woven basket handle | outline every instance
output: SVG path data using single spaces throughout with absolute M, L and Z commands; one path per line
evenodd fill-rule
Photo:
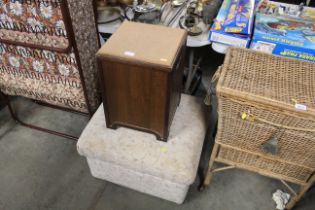
M 222 66 L 219 66 L 217 70 L 214 75 L 213 75 L 211 79 L 209 88 L 208 88 L 206 96 L 204 100 L 204 103 L 209 106 L 211 105 L 211 96 L 214 95 L 215 95 L 215 84 L 219 78 L 221 74 L 222 70 Z
M 272 122 L 259 117 L 255 116 L 254 115 L 243 112 L 241 114 L 241 118 L 244 120 L 256 121 L 271 125 L 275 127 L 286 129 L 299 131 L 310 132 L 315 132 L 315 129 L 302 128 L 298 127 L 288 126 Z
M 286 129 L 280 128 L 268 139 L 268 140 L 261 145 L 261 148 L 265 153 L 275 155 L 279 154 L 279 140 L 283 134 L 285 130 Z

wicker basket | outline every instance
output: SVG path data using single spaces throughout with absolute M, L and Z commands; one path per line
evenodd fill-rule
M 245 49 L 231 48 L 226 56 L 225 61 L 219 72 L 220 77 L 216 87 L 219 105 L 219 113 L 218 130 L 215 142 L 222 145 L 218 153 L 218 159 L 229 164 L 235 163 L 253 171 L 274 177 L 298 183 L 306 183 L 314 172 L 315 166 L 315 63 L 274 56 Z
M 294 183 L 301 184 L 305 184 L 314 170 L 308 168 L 292 164 L 287 163 L 282 161 L 278 161 L 271 158 L 266 158 L 259 155 L 234 148 L 230 148 L 225 146 L 221 146 L 218 154 L 217 161 L 231 165 L 237 163 L 239 168 L 243 168 L 252 171 L 256 172 L 260 174 L 276 178 L 280 178 Z

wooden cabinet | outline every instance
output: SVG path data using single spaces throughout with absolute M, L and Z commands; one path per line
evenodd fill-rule
M 103 93 L 103 101 L 107 127 L 115 129 L 119 126 L 124 126 L 155 134 L 159 140 L 166 141 L 168 137 L 170 126 L 177 107 L 180 101 L 180 94 L 182 81 L 184 54 L 187 35 L 185 31 L 180 29 L 174 29 L 161 26 L 130 22 L 125 21 L 122 25 L 100 50 L 97 54 L 99 64 Z

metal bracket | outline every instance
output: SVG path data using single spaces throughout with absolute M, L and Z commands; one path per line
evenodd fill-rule
M 30 124 L 26 123 L 19 119 L 19 118 L 15 113 L 14 111 L 11 103 L 9 97 L 0 91 L 0 95 L 4 100 L 5 105 L 7 105 L 11 116 L 16 122 L 23 126 L 40 131 L 58 136 L 66 138 L 72 140 L 77 141 L 78 139 L 78 137 L 64 133 L 48 129 L 37 126 Z M 51 105 L 49 105 L 50 107 L 59 109 L 58 107 L 54 107 Z

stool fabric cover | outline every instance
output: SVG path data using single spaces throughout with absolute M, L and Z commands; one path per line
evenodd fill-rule
M 176 112 L 170 131 L 168 142 L 156 141 L 154 135 L 131 129 L 122 127 L 115 130 L 106 128 L 105 120 L 103 110 L 103 106 L 101 105 L 83 132 L 77 144 L 77 148 L 79 153 L 87 158 L 90 169 L 93 176 L 102 179 L 145 193 L 181 204 L 185 198 L 190 185 L 194 182 L 195 179 L 205 135 L 206 127 L 204 111 L 201 100 L 195 97 L 182 94 L 181 102 Z

